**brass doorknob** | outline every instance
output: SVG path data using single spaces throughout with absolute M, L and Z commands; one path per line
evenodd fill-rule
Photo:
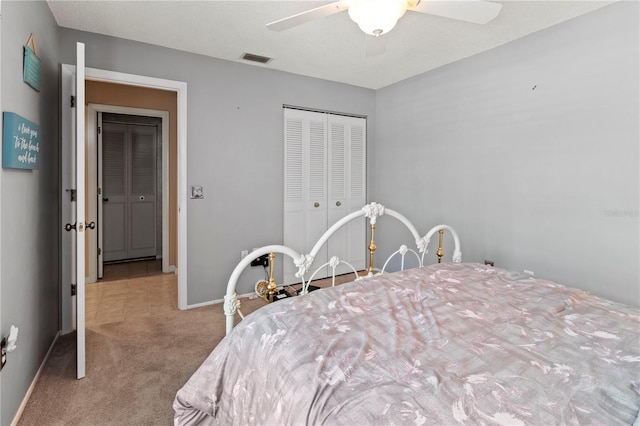
M 317 208 L 321 205 L 317 202 L 315 202 L 314 205 L 315 208 Z

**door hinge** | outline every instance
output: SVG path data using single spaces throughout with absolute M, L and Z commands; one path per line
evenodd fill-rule
M 76 296 L 77 292 L 77 285 L 75 284 L 71 284 L 71 294 L 72 296 Z
M 65 189 L 65 191 L 69 193 L 71 202 L 75 202 L 76 200 L 76 190 L 74 189 Z
M 100 256 L 102 253 L 102 249 L 100 248 L 97 249 L 97 254 Z
M 97 193 L 98 195 L 102 194 L 102 190 L 99 186 L 97 189 Z
M 97 128 L 97 133 L 100 134 L 101 134 L 101 128 L 99 125 Z
M 75 96 L 71 95 L 70 100 L 70 107 L 73 108 L 75 107 Z

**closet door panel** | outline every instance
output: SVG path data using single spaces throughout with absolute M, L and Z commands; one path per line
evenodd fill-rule
M 366 203 L 364 180 L 364 151 L 366 120 L 361 118 L 333 115 L 329 115 L 329 140 L 328 144 L 330 148 L 329 204 L 330 208 L 328 219 L 329 226 L 346 215 L 362 207 Z M 334 254 L 349 263 L 357 270 L 365 269 L 366 236 L 365 219 L 353 221 L 338 231 L 330 241 L 328 250 L 330 254 Z M 336 273 L 347 273 L 351 270 L 342 264 Z
M 338 117 L 329 116 L 329 142 L 328 140 L 330 162 L 329 169 L 329 196 L 328 227 L 352 211 L 347 196 L 347 166 L 346 168 L 348 143 L 346 132 L 348 132 L 348 127 L 339 115 Z M 341 260 L 351 263 L 348 251 L 351 224 L 347 224 L 337 231 L 328 242 L 328 252 L 330 256 L 336 256 Z M 348 273 L 349 269 L 346 265 L 340 264 L 336 270 L 337 274 Z
M 103 227 L 109 231 L 104 233 L 103 248 L 104 261 L 122 260 L 127 258 L 127 248 L 126 227 L 128 223 L 126 204 L 128 179 L 127 172 L 127 151 L 126 147 L 127 131 L 126 125 L 107 123 L 103 124 L 103 161 L 104 165 L 103 184 Z
M 326 229 L 327 214 L 326 163 L 326 119 L 320 114 L 304 111 L 286 109 L 284 118 L 285 154 L 285 189 L 283 236 L 284 244 L 303 254 L 308 254 L 315 242 Z M 289 260 L 284 262 L 283 278 L 285 285 L 301 281 L 293 275 L 298 271 Z M 326 261 L 326 252 L 322 251 L 316 258 L 314 265 L 320 265 Z
M 309 122 L 309 137 L 308 146 L 307 177 L 309 184 L 309 195 L 306 206 L 306 238 L 305 245 L 307 252 L 311 250 L 314 244 L 328 228 L 327 215 L 328 208 L 327 197 L 327 126 L 326 119 L 322 114 L 312 113 Z M 314 261 L 314 269 L 327 262 L 327 246 L 318 252 Z M 317 273 L 316 278 L 324 278 L 328 275 L 326 270 Z
M 129 146 L 131 163 L 130 171 L 129 204 L 129 258 L 150 257 L 156 255 L 156 156 L 156 127 L 130 125 L 128 128 L 130 140 Z
M 283 229 L 283 244 L 292 248 L 300 253 L 304 250 L 304 238 L 300 231 L 304 229 L 305 223 L 304 207 L 305 203 L 304 188 L 303 132 L 304 127 L 304 121 L 302 117 L 288 116 L 285 109 L 284 126 L 284 206 Z M 291 284 L 297 282 L 294 274 L 298 271 L 287 256 L 283 263 L 283 278 L 284 284 Z
M 366 202 L 366 119 L 362 118 L 351 118 L 349 131 L 348 158 L 348 180 L 347 189 L 349 208 L 349 212 L 363 207 Z M 347 246 L 348 258 L 351 259 L 352 265 L 358 270 L 364 270 L 368 266 L 366 263 L 368 258 L 367 243 L 367 238 L 368 220 L 364 219 L 364 223 L 352 222 L 349 230 L 350 236 Z

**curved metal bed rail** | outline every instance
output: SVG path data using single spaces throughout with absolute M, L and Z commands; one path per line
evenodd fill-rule
M 247 266 L 249 266 L 252 260 L 260 256 L 271 253 L 278 253 L 287 255 L 295 261 L 299 259 L 303 256 L 298 253 L 294 250 L 286 246 L 280 245 L 270 245 L 256 249 L 240 261 L 233 271 L 228 282 L 227 289 L 224 299 L 224 310 L 226 317 L 226 334 L 229 334 L 233 328 L 234 322 L 234 316 L 237 311 L 242 318 L 244 317 L 239 310 L 240 304 L 235 290 L 238 278 Z
M 399 254 L 401 257 L 401 265 L 400 270 L 404 271 L 404 264 L 407 253 L 413 253 L 418 261 L 418 267 L 423 265 L 423 256 L 418 255 L 418 253 L 414 250 L 409 248 L 405 245 L 401 245 L 400 248 L 390 255 L 387 259 L 382 268 L 378 274 L 384 274 L 387 266 L 394 257 Z
M 424 261 L 424 257 L 428 252 L 427 248 L 430 242 L 432 236 L 437 232 L 444 230 L 450 232 L 454 240 L 454 249 L 452 257 L 452 261 L 455 263 L 461 263 L 462 257 L 460 247 L 460 243 L 458 235 L 456 231 L 449 225 L 442 224 L 432 227 L 427 233 L 421 240 L 420 244 L 424 244 L 424 249 L 421 249 L 423 259 Z M 439 250 L 442 245 L 440 241 Z M 441 253 L 437 255 L 441 258 Z
M 359 276 L 357 270 L 349 263 L 345 261 L 341 260 L 337 257 L 333 256 L 329 261 L 318 267 L 316 269 L 305 283 L 303 280 L 303 286 L 299 294 L 307 294 L 308 292 L 309 283 L 313 281 L 318 273 L 324 268 L 328 266 L 332 268 L 332 272 L 331 276 L 332 280 L 331 286 L 334 287 L 335 285 L 336 269 L 339 264 L 345 265 L 352 270 L 348 274 L 354 273 L 354 282 L 364 277 Z
M 373 275 L 373 259 L 376 248 L 374 240 L 374 233 L 378 217 L 385 215 L 391 216 L 403 223 L 413 236 L 417 248 L 420 255 L 414 250 L 410 249 L 403 245 L 387 259 L 380 273 L 384 272 L 390 260 L 399 253 L 402 257 L 401 267 L 404 271 L 404 258 L 409 251 L 413 252 L 418 259 L 419 266 L 424 265 L 424 257 L 433 234 L 440 231 L 440 242 L 438 252 L 438 263 L 442 256 L 442 229 L 450 232 L 454 239 L 454 245 L 453 262 L 459 263 L 461 259 L 460 245 L 458 236 L 454 229 L 447 225 L 439 225 L 432 228 L 425 236 L 421 237 L 413 224 L 404 216 L 396 211 L 374 202 L 366 205 L 360 210 L 352 212 L 333 224 L 319 239 L 308 254 L 301 254 L 287 246 L 279 245 L 271 245 L 262 247 L 253 251 L 238 264 L 233 271 L 228 282 L 227 289 L 224 299 L 224 310 L 226 317 L 226 334 L 230 333 L 234 324 L 234 316 L 236 312 L 243 318 L 242 314 L 239 309 L 240 305 L 236 292 L 236 284 L 241 274 L 253 259 L 266 254 L 277 253 L 290 256 L 299 271 L 294 275 L 301 280 L 302 286 L 300 294 L 306 294 L 308 290 L 308 284 L 323 267 L 329 266 L 333 268 L 333 278 L 332 285 L 335 285 L 335 267 L 340 263 L 347 264 L 358 278 L 358 273 L 352 265 L 335 257 L 315 270 L 309 279 L 305 281 L 305 276 L 310 269 L 319 251 L 336 231 L 346 224 L 363 216 L 369 219 L 371 230 L 371 240 L 368 248 L 370 253 L 369 276 Z
M 425 236 L 417 241 L 417 245 L 421 254 L 420 256 L 415 250 L 409 248 L 405 245 L 401 245 L 399 249 L 390 255 L 387 259 L 379 273 L 382 274 L 386 271 L 387 266 L 396 255 L 401 255 L 401 265 L 400 270 L 404 270 L 404 264 L 405 258 L 408 253 L 414 254 L 418 262 L 418 266 L 423 266 L 425 255 L 428 254 L 428 246 L 433 235 L 437 232 L 439 232 L 442 238 L 442 231 L 447 230 L 452 234 L 454 241 L 454 249 L 452 257 L 452 262 L 457 263 L 461 263 L 461 255 L 459 239 L 456 231 L 448 225 L 438 225 L 429 230 Z M 442 239 L 439 240 L 437 255 L 439 264 L 441 262 L 442 252 Z

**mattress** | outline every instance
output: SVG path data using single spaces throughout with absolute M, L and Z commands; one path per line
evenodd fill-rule
M 640 310 L 606 300 L 574 288 L 484 265 L 448 263 L 382 275 L 272 303 L 246 316 L 216 348 L 177 394 L 174 402 L 175 424 L 281 424 L 415 424 L 419 425 L 478 424 L 516 425 L 521 424 L 633 424 L 640 409 Z

